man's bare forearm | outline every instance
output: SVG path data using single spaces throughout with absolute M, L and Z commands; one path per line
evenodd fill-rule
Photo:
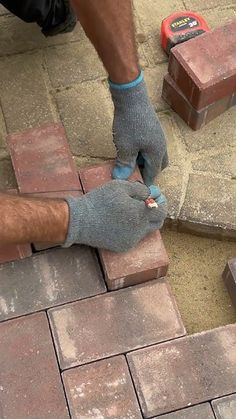
M 111 80 L 116 83 L 126 83 L 132 81 L 138 76 L 139 72 L 137 53 L 135 39 L 135 34 L 132 9 L 132 0 L 121 0 L 117 1 L 111 0 L 71 0 L 74 9 L 78 16 L 80 22 L 87 35 L 93 44 L 102 60 Z
M 21 197 L 2 193 L 0 193 L 0 244 L 15 244 L 37 242 L 60 243 L 64 243 L 67 234 L 69 215 L 68 206 L 66 202 L 62 200 L 53 200 Z

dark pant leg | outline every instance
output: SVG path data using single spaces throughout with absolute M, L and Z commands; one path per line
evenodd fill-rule
M 0 3 L 12 13 L 20 18 L 26 22 L 35 22 L 41 27 L 43 32 L 47 35 L 52 29 L 62 25 L 69 20 L 71 21 L 71 16 L 72 12 L 69 4 L 69 0 L 6 0 L 0 0 Z

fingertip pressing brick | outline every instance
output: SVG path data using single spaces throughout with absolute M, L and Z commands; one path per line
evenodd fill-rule
M 236 331 L 236 324 L 234 324 L 177 339 L 130 353 L 127 357 L 134 383 L 139 399 L 144 418 L 148 418 L 181 409 L 211 400 L 218 397 L 236 392 L 236 358 L 235 353 Z
M 195 109 L 199 110 L 227 96 L 229 96 L 236 91 L 236 51 L 235 47 L 236 37 L 236 19 L 234 21 L 205 34 L 178 45 L 171 50 L 168 70 L 170 75 L 180 88 L 184 95 Z
M 64 127 L 60 124 L 51 124 L 38 128 L 34 128 L 18 133 L 7 135 L 7 141 L 20 193 L 29 193 L 54 192 L 72 190 L 81 190 L 81 185 L 77 174 L 76 167 L 69 149 L 68 143 L 66 139 Z
M 69 417 L 64 393 L 50 332 L 46 314 L 44 313 L 40 313 L 4 322 L 0 324 L 0 354 L 1 352 L 0 363 L 1 379 L 0 396 L 3 418 L 13 419 L 18 418 L 68 419 Z
M 68 400 L 70 412 L 73 418 L 111 418 L 120 418 L 141 419 L 142 417 L 138 404 L 129 372 L 125 357 L 120 356 L 104 360 L 80 367 L 69 370 L 63 373 L 63 379 Z
M 162 94 L 162 97 L 172 108 L 193 130 L 197 130 L 201 128 L 228 109 L 236 104 L 236 92 L 219 100 L 197 111 L 190 103 L 187 97 L 186 98 L 180 89 L 168 73 L 164 78 Z
M 56 347 L 61 368 L 65 369 L 123 353 L 145 346 L 171 339 L 185 335 L 185 330 L 174 297 L 166 281 L 162 279 L 139 286 L 132 287 L 69 304 L 49 310 L 49 316 Z
M 229 293 L 233 304 L 236 310 L 236 259 L 231 259 L 227 264 L 222 275 L 226 287 Z
M 169 260 L 159 230 L 150 234 L 139 243 L 136 247 L 125 253 L 117 253 L 102 249 L 99 250 L 99 253 L 103 267 L 106 281 L 109 290 L 113 290 L 147 281 L 153 279 L 165 276 L 168 270 Z M 82 169 L 79 173 L 83 189 L 86 193 L 112 180 L 112 174 L 113 163 L 107 163 L 101 166 L 95 166 Z M 141 174 L 137 168 L 130 180 L 134 180 L 142 181 Z

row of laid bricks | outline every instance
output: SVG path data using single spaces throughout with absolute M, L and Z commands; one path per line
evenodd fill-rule
M 63 127 L 59 124 L 53 124 L 19 133 L 9 135 L 7 138 L 9 149 L 20 193 L 46 197 L 59 197 L 68 194 L 72 191 L 79 195 L 82 194 L 81 185 L 72 156 L 70 152 Z M 152 279 L 165 276 L 168 267 L 169 261 L 159 232 L 154 232 L 140 242 L 138 246 L 130 251 L 122 254 L 101 250 L 99 253 L 104 269 L 106 281 L 109 289 L 111 290 L 143 282 Z M 97 187 L 111 180 L 111 176 L 112 164 L 106 164 L 102 166 L 84 169 L 80 173 L 82 183 L 84 192 L 88 192 Z M 141 180 L 140 174 L 137 170 L 131 180 Z M 38 250 L 50 246 L 43 244 L 34 246 Z
M 180 337 L 184 334 L 184 328 L 176 312 L 176 308 L 165 282 L 163 281 L 114 292 L 109 295 L 100 296 L 50 310 L 48 314 L 55 341 L 57 352 L 62 369 L 69 368 L 62 375 L 72 418 L 91 418 L 100 417 L 117 419 L 134 418 L 151 418 L 166 414 L 165 418 L 198 419 L 214 418 L 213 411 L 218 419 L 234 419 L 236 411 L 236 325 L 231 325 L 189 336 Z M 0 326 L 1 377 L 0 398 L 3 418 L 15 419 L 17 414 L 17 419 L 33 418 L 67 418 L 68 414 L 47 318 L 44 312 L 3 322 Z M 140 349 L 140 345 L 148 345 L 153 342 L 152 346 Z M 163 301 L 167 305 L 165 311 L 161 305 Z M 210 404 L 205 403 L 219 398 Z M 95 322 L 92 326 L 91 315 Z M 143 307 L 144 319 L 140 307 Z M 150 304 L 154 299 L 157 304 Z

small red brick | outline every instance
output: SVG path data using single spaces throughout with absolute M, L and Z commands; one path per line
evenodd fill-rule
M 197 110 L 193 107 L 169 74 L 167 74 L 164 78 L 162 94 L 162 97 L 173 109 L 192 129 L 197 130 L 201 128 L 228 109 L 236 104 L 236 93 L 225 97 L 209 105 L 202 109 Z
M 14 261 L 19 259 L 23 259 L 32 255 L 32 250 L 30 244 L 21 244 L 19 245 L 8 245 L 0 246 L 0 263 L 4 263 Z
M 230 260 L 227 264 L 222 275 L 223 277 L 224 282 L 229 293 L 233 304 L 236 309 L 236 259 L 232 259 L 234 260 Z
M 168 270 L 169 260 L 159 230 L 150 234 L 144 239 L 133 249 L 125 253 L 117 253 L 102 249 L 99 252 L 105 275 L 106 282 L 109 290 L 113 290 L 147 281 L 155 278 L 159 278 L 165 276 Z M 80 178 L 84 191 L 88 192 L 104 184 L 112 179 L 111 172 L 113 166 L 111 162 L 100 166 L 96 166 L 87 168 L 80 170 Z M 131 180 L 142 180 L 140 172 L 137 168 Z
M 204 332 L 195 334 L 140 350 L 128 354 L 128 360 L 131 372 L 139 399 L 144 418 L 148 418 L 181 409 L 193 405 L 205 402 L 224 395 L 236 392 L 236 353 L 235 349 L 236 335 L 236 324 L 234 324 Z
M 23 132 L 7 135 L 7 141 L 20 193 L 29 193 L 48 192 L 74 190 L 81 190 L 80 182 L 76 171 L 76 167 L 72 157 L 66 137 L 64 127 L 60 124 L 52 124 L 37 128 L 30 129 Z
M 73 418 L 87 418 L 122 419 L 126 418 L 141 419 L 142 417 L 138 404 L 129 372 L 125 357 L 119 356 L 93 363 L 89 365 L 76 368 L 67 371 L 63 373 L 63 378 L 69 406 L 70 412 Z
M 236 90 L 236 20 L 212 31 L 190 40 L 171 49 L 168 72 L 180 88 L 184 95 L 195 109 L 199 110 L 227 96 L 232 95 Z
M 59 371 L 49 328 L 46 313 L 40 313 L 4 322 L 0 324 L 0 369 L 1 373 L 0 394 L 0 407 L 3 413 L 2 417 L 5 419 L 31 419 L 35 418 L 52 419 L 68 419 L 69 417 Z
M 79 301 L 49 310 L 49 316 L 61 368 L 65 369 L 123 353 L 139 348 L 179 337 L 186 333 L 172 292 L 167 282 L 162 279 L 143 284 L 99 296 Z
M 99 187 L 112 180 L 112 170 L 115 162 L 107 162 L 102 165 L 90 166 L 79 170 L 79 174 L 82 186 L 85 193 L 89 192 Z M 138 167 L 129 179 L 131 181 L 142 181 L 142 177 Z

